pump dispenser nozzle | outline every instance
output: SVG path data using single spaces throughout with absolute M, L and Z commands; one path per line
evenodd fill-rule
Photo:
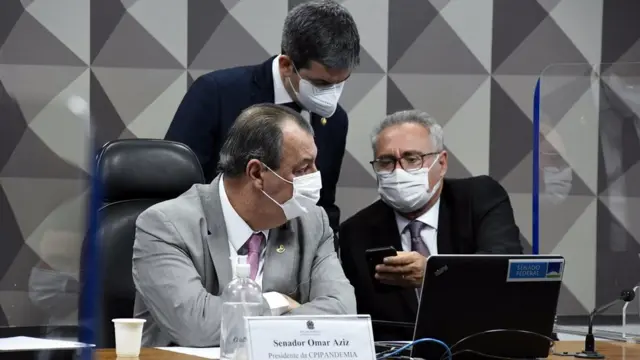
M 235 261 L 234 267 L 235 277 L 242 278 L 250 278 L 250 265 L 248 262 L 248 257 L 245 255 L 239 255 L 231 258 L 231 262 Z

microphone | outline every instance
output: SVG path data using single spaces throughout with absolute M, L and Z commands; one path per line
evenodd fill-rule
M 620 302 L 624 302 L 626 303 L 631 301 L 635 298 L 635 294 L 634 290 L 624 289 L 618 298 L 606 304 L 596 308 L 590 313 L 589 317 L 588 332 L 585 338 L 584 350 L 582 352 L 575 354 L 575 358 L 588 359 L 605 359 L 605 355 L 598 353 L 595 349 L 595 339 L 593 333 L 593 324 L 595 316 L 599 314 Z

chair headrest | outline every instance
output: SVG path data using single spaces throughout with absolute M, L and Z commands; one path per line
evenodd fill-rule
M 103 201 L 108 202 L 135 199 L 170 199 L 176 197 L 186 191 L 194 184 L 204 182 L 204 177 L 202 169 L 196 156 L 186 145 L 176 142 L 152 139 L 127 139 L 108 142 L 102 148 L 98 156 L 98 169 L 102 182 Z

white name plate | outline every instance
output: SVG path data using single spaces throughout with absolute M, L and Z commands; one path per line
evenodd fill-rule
M 254 360 L 276 360 L 321 359 L 366 360 L 375 359 L 375 349 L 370 315 L 346 315 L 344 316 L 289 316 L 249 317 L 245 318 L 247 328 L 249 359 Z

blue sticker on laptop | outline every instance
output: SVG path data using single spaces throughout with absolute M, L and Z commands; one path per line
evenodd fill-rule
M 549 281 L 561 281 L 564 267 L 564 259 L 511 259 L 509 262 L 509 267 L 507 277 L 507 282 L 526 282 Z

